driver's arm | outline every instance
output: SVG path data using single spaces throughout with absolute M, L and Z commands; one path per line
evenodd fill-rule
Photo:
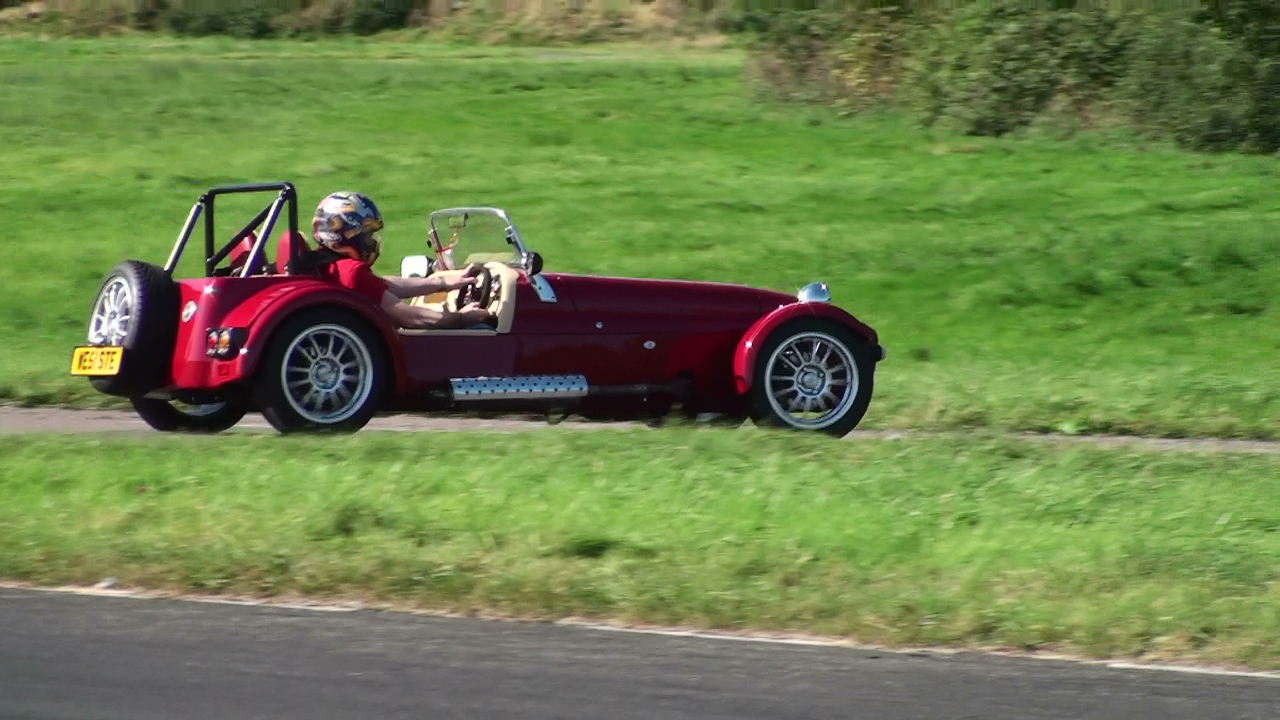
M 380 276 L 388 284 L 388 291 L 398 298 L 403 299 L 445 291 L 449 289 L 449 278 L 442 273 L 423 277 Z
M 478 265 L 471 265 L 461 270 L 442 270 L 425 277 L 381 276 L 388 286 L 390 292 L 400 299 L 404 299 L 456 289 L 471 284 L 471 279 L 480 272 Z
M 475 305 L 469 305 L 460 311 L 436 310 L 425 307 L 404 304 L 391 290 L 384 293 L 381 307 L 395 323 L 399 327 L 410 329 L 439 329 L 466 328 L 492 320 L 494 316 L 487 310 Z M 411 278 L 415 280 L 420 280 L 425 278 Z

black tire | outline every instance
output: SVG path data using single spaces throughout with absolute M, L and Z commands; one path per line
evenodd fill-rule
M 128 259 L 113 268 L 103 281 L 92 307 L 87 340 L 89 345 L 119 345 L 124 347 L 119 374 L 112 376 L 92 377 L 91 382 L 96 389 L 107 394 L 130 396 L 144 394 L 168 381 L 178 322 L 179 291 L 172 278 L 159 266 Z M 121 310 L 127 311 L 127 322 L 121 321 Z
M 253 388 L 255 404 L 274 428 L 281 432 L 317 431 L 354 432 L 367 424 L 377 410 L 389 381 L 385 349 L 381 339 L 367 321 L 350 311 L 327 307 L 304 310 L 289 318 L 273 333 L 255 377 Z M 333 400 L 335 407 L 326 412 L 327 400 Z
M 866 340 L 847 328 L 834 322 L 817 318 L 803 318 L 786 323 L 770 334 L 761 347 L 754 364 L 753 384 L 748 393 L 749 412 L 754 422 L 760 426 L 824 432 L 837 437 L 844 436 L 860 422 L 868 409 L 873 391 L 875 360 Z M 811 404 L 817 417 L 803 417 L 798 413 L 807 411 Z M 803 411 L 791 403 L 806 403 Z M 805 358 L 805 348 L 811 348 L 811 357 Z
M 216 403 L 197 405 L 176 404 L 169 400 L 139 396 L 130 397 L 131 403 L 141 418 L 154 429 L 164 432 L 217 433 L 230 428 L 240 421 L 247 412 L 247 406 L 242 400 L 226 399 Z

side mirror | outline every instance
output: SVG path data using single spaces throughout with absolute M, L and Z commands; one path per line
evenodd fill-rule
M 430 275 L 434 270 L 434 261 L 426 255 L 405 256 L 401 263 L 401 270 L 400 274 L 405 277 L 425 277 Z
M 543 266 L 543 259 L 539 252 L 531 252 L 527 255 L 526 262 L 529 276 L 532 276 L 541 273 Z

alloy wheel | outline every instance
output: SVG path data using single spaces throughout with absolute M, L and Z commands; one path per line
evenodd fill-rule
M 133 299 L 128 279 L 117 275 L 107 282 L 99 294 L 93 309 L 88 334 L 88 343 L 95 345 L 122 345 L 128 334 L 133 317 Z
M 369 349 L 356 333 L 343 325 L 323 324 L 309 327 L 299 334 L 286 349 L 280 371 L 285 397 L 292 408 L 307 421 L 322 425 L 336 424 L 348 419 L 363 406 L 373 387 L 373 361 Z
M 822 429 L 840 420 L 853 403 L 859 388 L 859 378 L 857 366 L 850 351 L 836 337 L 820 332 L 804 332 L 788 338 L 773 351 L 765 366 L 768 402 L 779 419 L 794 427 L 806 429 Z

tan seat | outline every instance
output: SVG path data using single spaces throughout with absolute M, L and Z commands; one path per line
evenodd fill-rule
M 484 264 L 494 275 L 496 280 L 500 281 L 502 292 L 499 305 L 496 309 L 497 322 L 495 330 L 474 329 L 476 330 L 443 329 L 439 330 L 399 330 L 403 334 L 440 334 L 444 333 L 455 334 L 504 334 L 510 332 L 513 322 L 516 297 L 515 291 L 519 278 L 519 272 L 503 263 L 493 262 Z M 447 293 L 435 293 L 429 296 L 420 296 L 412 298 L 407 301 L 410 305 L 441 311 L 452 305 L 458 291 L 454 290 Z

